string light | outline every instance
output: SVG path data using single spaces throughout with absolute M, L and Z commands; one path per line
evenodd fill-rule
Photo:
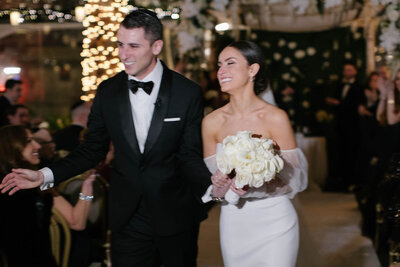
M 88 0 L 84 7 L 86 16 L 83 21 L 84 29 L 82 33 L 84 38 L 83 40 L 81 56 L 83 58 L 81 63 L 82 67 L 82 88 L 83 94 L 80 98 L 84 101 L 89 101 L 94 98 L 97 87 L 103 81 L 114 75 L 122 70 L 118 56 L 118 51 L 115 44 L 117 40 L 115 36 L 119 26 L 119 23 L 123 18 L 126 12 L 132 10 L 132 6 L 128 5 L 128 0 L 115 1 L 101 0 Z

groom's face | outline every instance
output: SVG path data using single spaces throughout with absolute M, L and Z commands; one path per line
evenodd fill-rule
M 137 79 L 141 80 L 149 74 L 153 69 L 156 63 L 156 58 L 162 50 L 163 42 L 162 40 L 157 40 L 152 43 L 146 34 L 143 28 L 136 28 L 128 29 L 121 25 L 118 31 L 118 46 L 119 56 L 121 60 L 125 67 L 125 72 L 130 75 L 135 76 Z

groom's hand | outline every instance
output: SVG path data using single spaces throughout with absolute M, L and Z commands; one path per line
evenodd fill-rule
M 211 176 L 211 178 L 213 186 L 212 190 L 212 194 L 214 197 L 218 197 L 220 198 L 224 197 L 226 193 L 229 189 L 232 182 L 232 181 L 229 177 L 218 170 Z
M 43 173 L 39 171 L 35 171 L 27 169 L 13 169 L 11 173 L 7 174 L 0 185 L 0 189 L 3 194 L 9 191 L 9 195 L 13 195 L 13 194 L 21 189 L 26 189 L 38 187 L 44 182 L 44 177 Z

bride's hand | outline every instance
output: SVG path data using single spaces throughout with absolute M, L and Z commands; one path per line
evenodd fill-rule
M 235 183 L 236 179 L 236 177 L 232 179 L 232 183 L 231 184 L 230 189 L 237 194 L 237 195 L 242 196 L 246 194 L 248 189 L 248 186 L 246 186 L 242 188 L 237 188 Z
M 229 177 L 218 170 L 211 176 L 212 185 L 213 185 L 212 191 L 212 195 L 216 197 L 224 197 L 226 193 L 229 189 L 232 183 L 232 179 L 229 178 Z

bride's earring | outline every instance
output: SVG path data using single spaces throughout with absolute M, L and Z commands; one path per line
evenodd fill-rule
M 251 76 L 250 79 L 251 82 L 254 82 L 255 79 L 254 76 Z

